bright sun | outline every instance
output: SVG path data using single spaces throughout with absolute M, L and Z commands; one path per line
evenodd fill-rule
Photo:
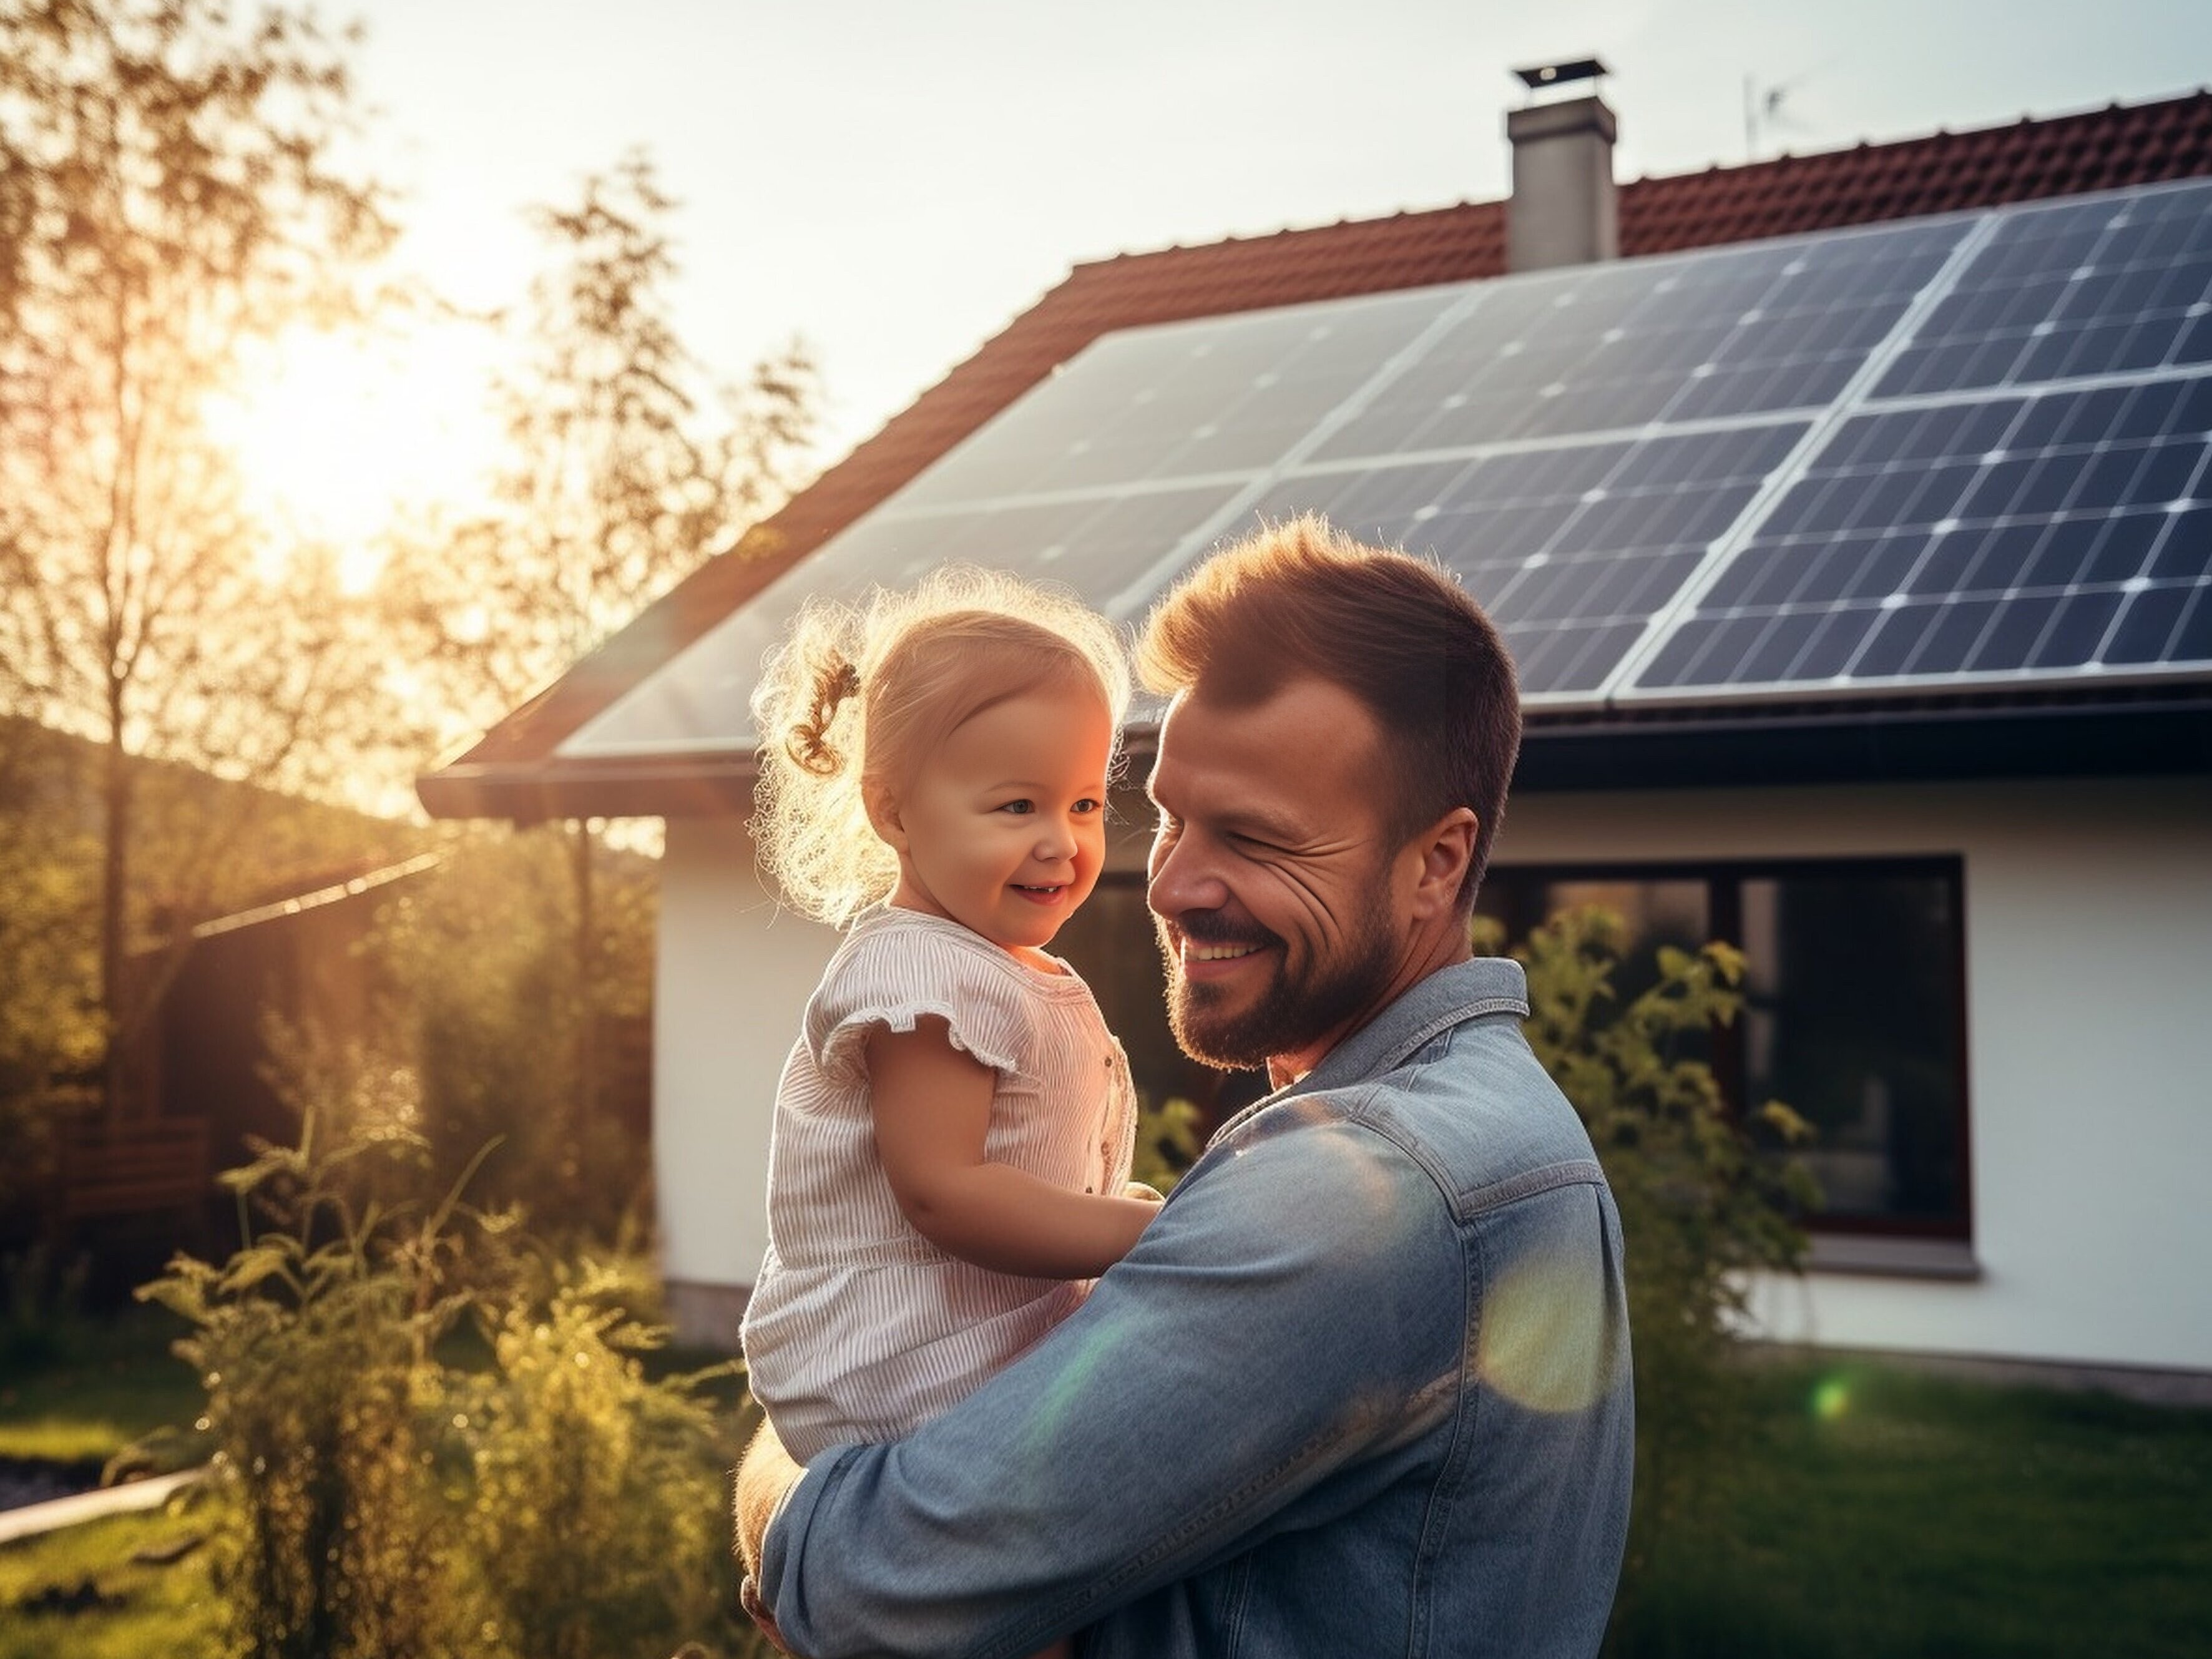
M 210 400 L 207 417 L 216 438 L 230 447 L 240 467 L 250 507 L 276 532 L 275 562 L 296 541 L 313 541 L 335 548 L 349 582 L 369 581 L 381 559 L 374 545 L 382 532 L 412 513 L 478 502 L 496 449 L 496 428 L 484 401 L 492 357 L 483 331 L 452 324 L 370 337 L 293 330 L 280 335 L 246 364 L 235 392 Z

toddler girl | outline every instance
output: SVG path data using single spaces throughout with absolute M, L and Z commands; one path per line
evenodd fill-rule
M 1108 782 L 1128 677 L 1111 626 L 1081 605 L 994 573 L 943 572 L 908 594 L 878 593 L 863 607 L 811 604 L 769 664 L 753 706 L 763 746 L 754 834 L 763 861 L 799 909 L 848 930 L 811 1000 L 778 1089 L 769 1171 L 769 1246 L 743 1324 L 752 1390 L 790 1454 L 804 1462 L 834 1443 L 895 1439 L 963 1397 L 1079 1306 L 1094 1278 L 1128 1250 L 1158 1203 L 1127 1194 L 1135 1103 L 1125 1059 L 1083 980 L 1043 948 L 1094 887 L 1103 862 Z

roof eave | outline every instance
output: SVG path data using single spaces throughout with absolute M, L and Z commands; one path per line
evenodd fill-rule
M 431 817 L 442 819 L 501 818 L 520 825 L 575 818 L 724 817 L 750 813 L 756 767 L 750 752 L 696 754 L 617 763 L 579 761 L 458 763 L 416 779 L 416 794 Z
M 1626 789 L 1943 781 L 2034 777 L 2212 775 L 2212 684 L 2182 685 L 2118 700 L 1929 701 L 1905 706 L 1847 704 L 1567 716 L 1531 712 L 1514 781 L 1516 791 L 1545 793 Z M 452 766 L 417 780 L 417 795 L 434 818 L 490 817 L 523 823 L 581 817 L 747 816 L 757 767 L 750 750 L 634 759 Z M 1124 744 L 1133 761 L 1150 756 L 1153 731 L 1133 728 Z

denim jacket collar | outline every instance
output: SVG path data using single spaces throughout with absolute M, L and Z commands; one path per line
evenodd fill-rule
M 1225 1135 L 1270 1105 L 1305 1094 L 1354 1085 L 1389 1072 L 1440 1033 L 1470 1019 L 1494 1013 L 1510 1013 L 1523 1020 L 1529 1016 L 1524 970 L 1519 963 L 1505 957 L 1478 957 L 1437 970 L 1418 982 L 1364 1025 L 1347 1035 L 1308 1073 L 1246 1107 L 1218 1130 L 1216 1138 Z

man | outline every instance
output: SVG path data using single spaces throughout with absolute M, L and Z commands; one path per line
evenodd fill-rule
M 1194 1056 L 1227 1067 L 1265 1064 L 1276 1091 L 1224 1125 L 1138 1243 L 1073 1318 L 968 1400 L 898 1443 L 832 1450 L 801 1474 L 769 1437 L 747 1457 L 738 1498 L 749 1601 L 798 1653 L 1022 1656 L 1073 1630 L 1085 1659 L 1591 1654 L 1602 1635 L 1622 1555 L 1632 1461 L 1632 1415 L 1619 1221 L 1585 1133 L 1522 1037 L 1526 988 L 1516 963 L 1471 957 L 1467 925 L 1517 748 L 1520 715 L 1509 659 L 1480 610 L 1433 566 L 1355 544 L 1310 518 L 1280 526 L 1207 561 L 1154 611 L 1138 655 L 1147 685 L 1171 698 L 1149 788 L 1161 815 L 1149 871 L 1176 1037 Z

